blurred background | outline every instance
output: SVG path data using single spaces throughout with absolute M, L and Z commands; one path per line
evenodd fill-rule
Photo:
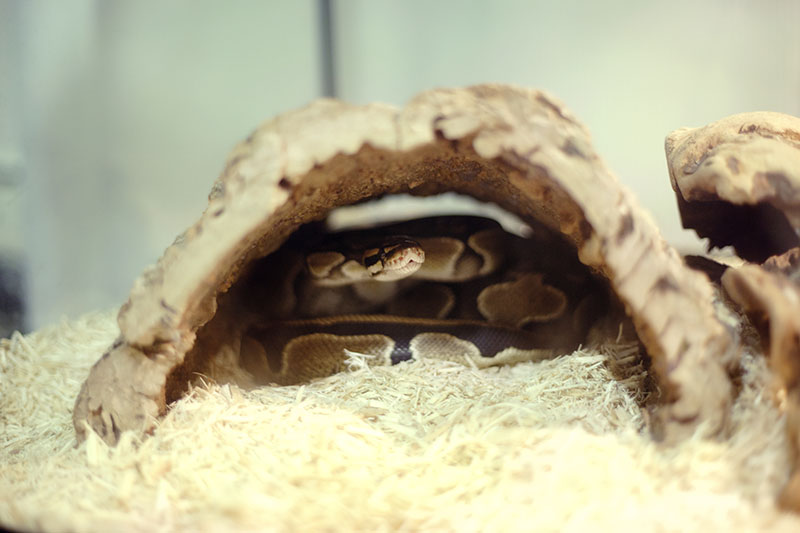
M 421 89 L 489 82 L 506 82 L 548 90 L 562 100 L 591 129 L 597 150 L 655 218 L 668 240 L 683 249 L 697 249 L 702 243 L 681 228 L 665 165 L 662 140 L 669 131 L 682 126 L 698 126 L 741 111 L 772 110 L 800 116 L 800 2 L 792 0 L 567 1 L 294 0 L 284 1 L 138 0 L 0 0 L 0 337 L 16 329 L 26 331 L 69 317 L 122 304 L 134 280 L 203 210 L 209 190 L 231 148 L 262 121 L 324 95 L 357 103 L 380 101 L 401 105 Z

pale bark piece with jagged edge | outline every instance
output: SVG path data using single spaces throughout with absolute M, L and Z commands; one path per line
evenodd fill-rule
M 112 444 L 123 429 L 144 430 L 181 394 L 194 371 L 241 326 L 234 298 L 252 262 L 273 252 L 303 224 L 322 219 L 333 209 L 388 194 L 401 193 L 424 196 L 453 191 L 496 204 L 527 222 L 549 228 L 596 274 L 605 279 L 631 318 L 653 362 L 652 369 L 663 394 L 654 415 L 659 436 L 673 442 L 702 428 L 709 435 L 724 430 L 733 392 L 728 373 L 737 353 L 730 334 L 714 314 L 711 283 L 701 274 L 687 269 L 676 251 L 666 244 L 646 213 L 595 153 L 587 131 L 558 100 L 540 91 L 497 85 L 424 91 L 402 109 L 378 104 L 356 106 L 332 100 L 321 100 L 267 122 L 233 151 L 200 219 L 165 251 L 163 257 L 137 280 L 118 317 L 122 338 L 92 369 L 75 404 L 74 421 L 79 438 L 84 438 L 85 423 Z
M 740 306 L 758 331 L 765 353 L 770 361 L 770 366 L 780 382 L 781 396 L 785 396 L 786 429 L 794 463 L 793 471 L 779 498 L 780 506 L 800 513 L 800 248 L 795 248 L 780 256 L 771 257 L 763 266 L 749 264 L 736 268 L 728 268 L 722 276 L 723 287 L 734 302 Z
M 761 263 L 770 256 L 780 254 L 800 244 L 800 118 L 775 112 L 752 112 L 733 115 L 700 128 L 681 128 L 669 134 L 665 142 L 667 159 L 672 185 L 675 190 L 684 227 L 693 229 L 702 237 L 707 237 L 713 247 L 734 246 L 739 256 L 750 261 Z
M 685 128 L 674 131 L 666 138 L 666 152 L 673 189 L 676 193 L 684 226 L 694 229 L 714 247 L 733 246 L 741 258 L 764 265 L 749 264 L 727 268 L 717 265 L 723 287 L 730 298 L 743 310 L 757 330 L 772 369 L 779 380 L 787 416 L 787 435 L 795 461 L 794 470 L 778 501 L 784 507 L 800 512 L 800 464 L 797 459 L 800 448 L 800 283 L 800 238 L 800 118 L 774 112 L 753 112 L 734 115 L 700 128 Z

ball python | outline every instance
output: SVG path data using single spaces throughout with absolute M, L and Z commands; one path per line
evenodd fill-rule
M 374 364 L 391 364 L 424 358 L 448 359 L 480 367 L 529 360 L 539 360 L 570 352 L 585 339 L 594 280 L 568 244 L 545 232 L 526 237 L 509 234 L 493 219 L 471 216 L 438 216 L 393 223 L 371 228 L 326 233 L 315 226 L 298 231 L 276 252 L 257 263 L 249 275 L 247 306 L 251 317 L 239 340 L 241 365 L 261 382 L 293 384 L 343 371 L 348 352 L 366 354 Z

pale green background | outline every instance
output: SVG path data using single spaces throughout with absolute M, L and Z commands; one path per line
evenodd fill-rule
M 173 0 L 122 1 L 82 0 L 46 1 L 0 0 L 0 253 L 25 260 L 30 328 L 123 302 L 134 278 L 202 211 L 208 191 L 229 149 L 265 118 L 305 104 L 323 92 L 318 2 Z M 703 124 L 740 111 L 771 110 L 800 115 L 800 0 L 736 1 L 732 0 L 651 2 L 632 0 L 600 1 L 350 1 L 333 1 L 334 59 L 338 97 L 354 102 L 384 101 L 400 105 L 421 89 L 485 82 L 507 82 L 543 88 L 561 98 L 591 129 L 597 149 L 653 215 L 667 239 L 685 249 L 699 246 L 693 235 L 680 228 L 663 156 L 663 136 L 676 127 Z

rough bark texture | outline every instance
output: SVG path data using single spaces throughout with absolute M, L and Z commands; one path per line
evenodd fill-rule
M 73 418 L 80 439 L 87 424 L 112 444 L 124 429 L 146 430 L 166 408 L 169 382 L 193 367 L 204 354 L 191 351 L 197 337 L 212 328 L 224 333 L 226 321 L 214 313 L 250 262 L 274 251 L 301 224 L 323 218 L 331 209 L 393 192 L 426 196 L 452 190 L 494 203 L 526 220 L 540 222 L 565 236 L 578 250 L 580 260 L 605 276 L 635 323 L 637 331 L 653 360 L 656 377 L 664 394 L 656 415 L 661 436 L 672 442 L 700 428 L 712 435 L 724 428 L 732 390 L 726 370 L 736 354 L 729 333 L 714 315 L 711 286 L 704 276 L 685 267 L 679 255 L 662 240 L 655 226 L 594 151 L 587 132 L 558 101 L 541 92 L 502 86 L 489 85 L 460 89 L 424 92 L 400 110 L 384 105 L 353 106 L 325 99 L 267 122 L 235 149 L 210 195 L 209 204 L 199 221 L 170 246 L 156 265 L 140 276 L 119 315 L 121 338 L 93 368 L 77 400 Z
M 779 499 L 781 506 L 800 512 L 800 465 L 797 460 L 800 453 L 800 283 L 800 265 L 798 261 L 800 249 L 794 249 L 786 254 L 772 259 L 765 266 L 747 265 L 737 268 L 729 268 L 722 277 L 723 285 L 731 298 L 739 304 L 759 331 L 764 349 L 770 361 L 770 366 L 777 375 L 785 398 L 784 406 L 787 417 L 787 435 L 794 462 L 793 472 Z
M 800 252 L 798 234 L 800 227 L 800 119 L 778 113 L 756 112 L 731 116 L 701 128 L 684 128 L 671 133 L 666 139 L 666 149 L 672 184 L 677 195 L 684 226 L 693 228 L 713 246 L 733 245 L 740 257 L 763 265 L 750 264 L 725 270 L 721 277 L 722 284 L 731 299 L 739 305 L 759 332 L 765 352 L 785 394 L 788 438 L 795 463 L 793 473 L 780 498 L 780 504 L 800 512 L 800 356 Z
M 695 229 L 700 236 L 708 238 L 712 246 L 721 247 L 733 244 L 740 256 L 751 261 L 759 262 L 799 245 L 798 232 L 800 228 L 800 118 L 772 112 L 754 112 L 734 115 L 700 128 L 682 128 L 671 133 L 666 140 L 666 150 L 672 185 L 676 193 L 684 227 Z

